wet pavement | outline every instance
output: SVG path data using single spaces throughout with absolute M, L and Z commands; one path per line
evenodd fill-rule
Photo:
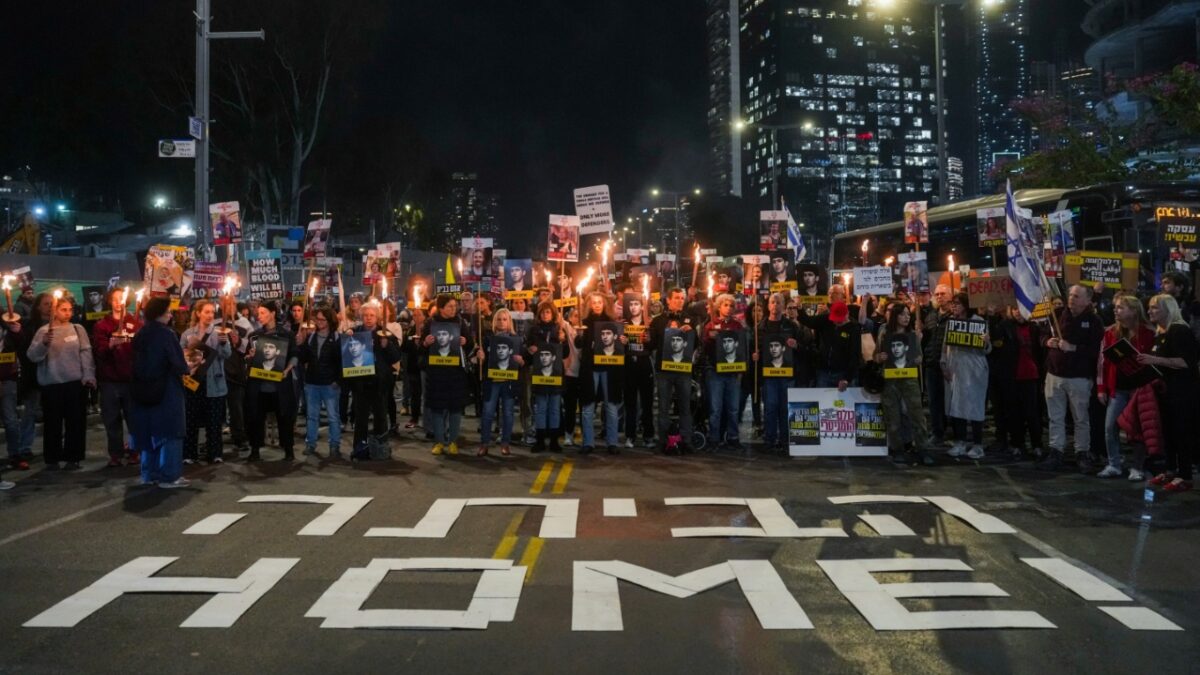
M 1200 671 L 1200 537 L 1200 494 L 1184 494 L 1146 503 L 1141 484 L 1035 471 L 1025 463 L 950 461 L 933 468 L 898 468 L 880 459 L 804 459 L 710 455 L 670 458 L 632 449 L 618 456 L 534 455 L 516 447 L 512 458 L 432 457 L 425 442 L 396 441 L 392 461 L 355 464 L 317 460 L 189 467 L 192 488 L 174 491 L 136 486 L 135 468 L 107 469 L 94 451 L 82 471 L 6 473 L 19 487 L 0 496 L 0 629 L 7 638 L 0 660 L 3 672 L 107 672 L 154 669 L 175 672 L 658 672 L 1134 672 L 1183 673 Z M 253 503 L 239 500 L 283 495 L 370 499 L 367 503 Z M 109 574 L 138 560 L 156 569 L 143 574 L 183 581 L 120 581 Z M 216 514 L 246 514 L 214 534 L 184 534 Z M 333 626 L 448 623 L 472 628 L 337 627 Z M 548 500 L 534 505 L 486 505 L 474 499 Z M 373 528 L 400 528 L 418 536 L 365 536 Z M 736 528 L 691 538 L 686 528 Z M 680 498 L 712 498 L 717 504 L 673 503 Z M 870 495 L 892 502 L 837 503 Z M 149 591 L 116 595 L 108 587 L 135 588 Z M 185 582 L 209 592 L 177 592 Z M 205 621 L 228 627 L 180 627 Z M 188 576 L 227 580 L 188 583 Z

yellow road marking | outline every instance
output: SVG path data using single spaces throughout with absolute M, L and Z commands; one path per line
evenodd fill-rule
M 502 538 L 492 555 L 492 559 L 508 559 L 518 542 L 518 538 L 516 532 L 524 517 L 524 510 L 514 516 L 502 536 Z
M 530 494 L 539 494 L 543 491 L 544 487 L 554 470 L 555 465 L 554 462 L 548 460 L 544 464 L 538 475 L 535 479 L 530 489 Z
M 544 544 L 544 540 L 539 537 L 532 537 L 526 547 L 518 564 L 526 567 L 525 583 L 529 581 L 534 571 L 539 556 Z
M 573 468 L 573 462 L 567 460 L 563 465 L 559 472 L 556 480 L 551 491 L 555 494 L 562 494 L 564 491 L 571 475 Z

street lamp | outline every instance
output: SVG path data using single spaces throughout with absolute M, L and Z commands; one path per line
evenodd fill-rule
M 162 195 L 156 195 L 153 200 L 153 207 L 157 209 L 161 209 L 166 208 L 168 202 L 166 197 Z

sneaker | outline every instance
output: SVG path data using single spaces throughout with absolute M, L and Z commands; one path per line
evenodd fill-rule
M 442 443 L 436 443 L 432 449 L 431 454 L 436 455 L 442 455 L 444 447 Z
M 1139 482 L 1145 480 L 1145 477 L 1143 471 L 1138 469 L 1130 469 L 1127 479 L 1131 482 Z
M 625 442 L 625 447 L 631 449 L 635 447 L 635 444 L 633 439 L 631 438 L 627 438 Z
M 0 480 L 0 491 L 4 491 L 13 489 L 17 485 L 13 482 L 4 480 Z
M 447 448 L 447 453 L 450 455 L 457 455 L 459 450 L 457 445 L 455 442 L 451 442 Z
M 1175 493 L 1189 491 L 1194 487 L 1192 481 L 1176 478 L 1175 480 L 1163 486 L 1162 489 L 1165 492 Z
M 1103 470 L 1096 474 L 1097 477 L 1102 478 L 1115 478 L 1119 477 L 1124 473 L 1121 469 L 1111 465 L 1107 465 Z
M 1063 464 L 1062 452 L 1053 449 L 1043 460 L 1036 465 L 1037 469 L 1045 471 L 1054 471 L 1060 469 Z
M 981 459 L 985 457 L 985 452 L 983 448 L 979 445 L 973 445 L 970 449 L 966 454 L 968 458 L 973 460 L 977 460 Z
M 170 489 L 185 488 L 190 486 L 191 482 L 185 478 L 182 477 L 172 482 L 162 482 L 158 483 L 159 487 L 166 489 Z
M 957 458 L 964 456 L 967 452 L 966 445 L 956 440 L 946 454 L 949 456 Z
M 189 466 L 195 464 L 197 460 L 190 458 L 186 458 L 182 460 L 183 465 Z

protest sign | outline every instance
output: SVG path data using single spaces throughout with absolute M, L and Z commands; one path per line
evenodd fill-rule
M 282 381 L 287 364 L 289 353 L 288 338 L 262 335 L 255 338 L 253 345 L 254 353 L 250 362 L 249 377 L 259 379 L 277 382 Z
M 191 248 L 158 244 L 150 247 L 145 260 L 144 281 L 151 297 L 158 296 L 170 297 L 172 310 L 179 309 L 182 298 L 190 294 L 194 271 L 194 253 Z
M 225 268 L 224 262 L 195 261 L 194 268 L 192 290 L 191 295 L 193 302 L 201 300 L 217 300 L 224 284 Z
M 955 319 L 948 319 L 945 336 L 945 345 L 965 347 L 976 349 L 985 349 L 985 336 L 989 330 L 986 322 Z
M 1006 216 L 1004 207 L 993 207 L 995 208 L 977 209 L 976 214 L 976 219 L 979 247 L 1006 246 Z
M 1176 204 L 1161 204 L 1155 206 L 1155 217 L 1158 227 L 1160 245 L 1169 248 L 1197 248 L 1200 225 L 1200 205 Z
M 891 267 L 885 266 L 873 266 L 871 267 L 856 267 L 853 271 L 853 277 L 856 294 L 861 295 L 870 294 L 879 297 L 891 296 L 894 291 L 894 286 Z
M 579 256 L 580 218 L 576 216 L 551 214 L 549 218 L 547 249 L 547 260 L 554 261 L 577 262 Z
M 850 388 L 841 393 L 835 388 L 790 388 L 788 394 L 789 455 L 794 456 L 884 456 L 887 452 L 886 428 L 878 395 L 870 394 L 860 388 Z
M 609 189 L 608 185 L 601 185 L 574 189 L 575 212 L 579 219 L 580 235 L 587 235 L 611 232 L 614 226 Z
M 789 249 L 787 238 L 787 219 L 788 215 L 786 211 L 760 211 L 760 251 L 773 251 L 785 249 Z
M 239 243 L 242 239 L 242 227 L 240 221 L 240 206 L 238 201 L 209 204 L 211 226 L 213 234 L 213 244 L 218 245 L 223 245 Z
M 926 291 L 930 289 L 927 253 L 923 251 L 919 252 L 900 253 L 897 257 L 901 287 L 909 292 Z
M 985 276 L 969 277 L 966 281 L 970 307 L 978 309 L 985 308 L 993 305 L 1002 307 L 1017 306 L 1011 278 L 1007 269 L 998 269 Z
M 282 252 L 276 249 L 246 251 L 245 255 L 249 270 L 249 291 L 251 297 L 266 300 L 275 300 L 282 299 L 284 292 L 280 262 Z
M 341 339 L 341 349 L 342 377 L 347 378 L 375 375 L 375 357 L 373 347 L 373 336 L 370 330 L 359 330 L 352 333 L 343 335 Z
M 462 238 L 462 260 L 465 266 L 462 270 L 462 281 L 478 281 L 486 277 L 494 277 L 499 275 L 493 267 L 493 238 Z
M 303 248 L 303 258 L 320 258 L 325 256 L 331 228 L 331 219 L 318 219 L 308 223 Z
M 928 206 L 926 201 L 906 202 L 904 210 L 905 244 L 928 243 Z
M 1066 280 L 1068 284 L 1104 282 L 1107 286 L 1131 291 L 1137 289 L 1138 279 L 1139 254 L 1135 253 L 1084 251 L 1068 254 L 1065 259 Z

